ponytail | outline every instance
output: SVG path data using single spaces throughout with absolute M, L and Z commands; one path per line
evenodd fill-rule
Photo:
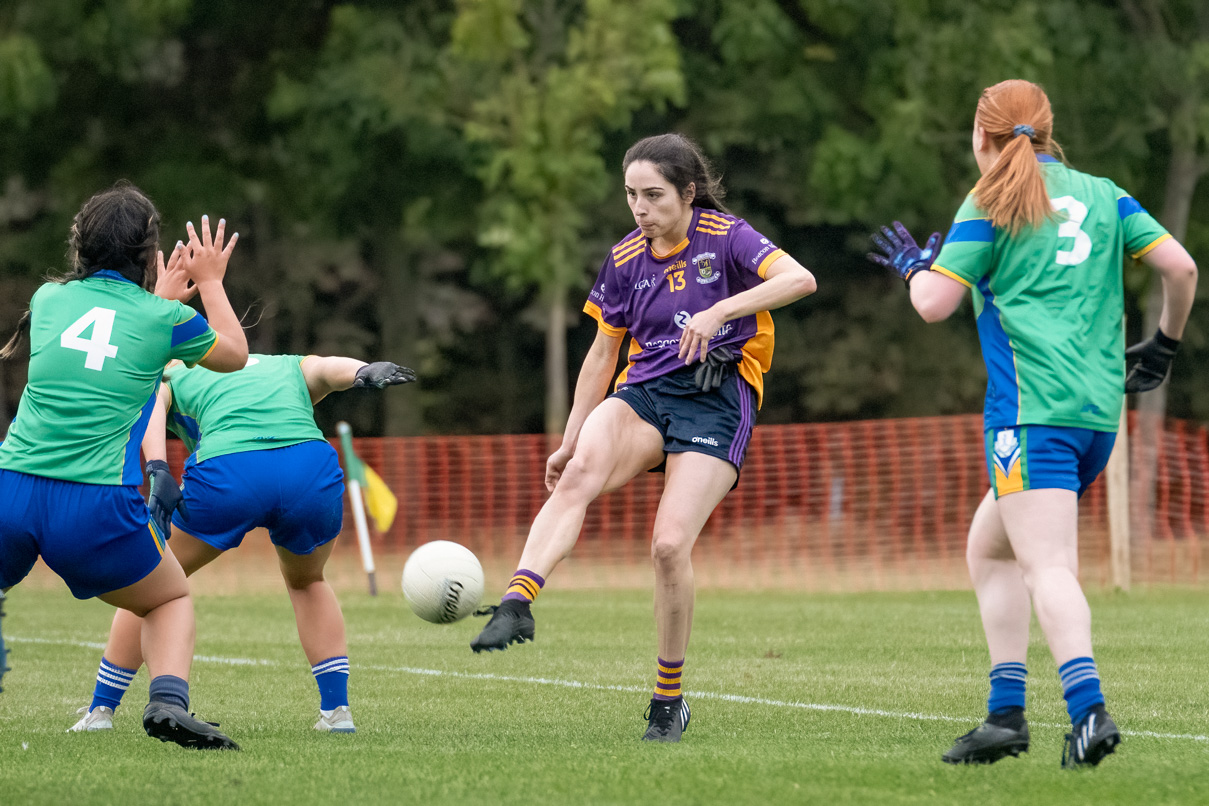
M 987 88 L 980 99 L 975 119 L 976 126 L 982 127 L 993 146 L 1000 152 L 996 161 L 983 175 L 974 188 L 974 202 L 986 212 L 995 227 L 1004 229 L 1014 235 L 1026 226 L 1037 227 L 1054 214 L 1037 154 L 1061 155 L 1061 149 L 1052 138 L 1052 112 L 1048 98 L 1041 86 L 1022 80 L 1008 80 Z
M 0 349 L 0 360 L 7 360 L 14 357 L 26 341 L 30 328 L 31 314 L 28 309 L 18 322 L 17 329 L 5 346 Z

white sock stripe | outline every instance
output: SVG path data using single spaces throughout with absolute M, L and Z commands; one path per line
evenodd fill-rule
M 1067 667 L 1063 670 L 1060 671 L 1060 676 L 1065 676 L 1069 674 L 1084 670 L 1096 670 L 1096 665 L 1094 661 L 1085 661 Z
M 347 658 L 339 658 L 318 664 L 312 667 L 312 673 L 315 675 L 337 672 L 349 673 L 350 669 L 350 665 Z
M 1015 680 L 1023 682 L 1027 681 L 1027 675 L 1025 672 L 1012 670 L 1007 671 L 1001 670 L 999 671 L 994 671 L 990 674 L 990 678 L 994 680 L 998 679 Z
M 1098 674 L 1093 671 L 1069 678 L 1064 677 L 1062 681 L 1064 692 L 1068 691 L 1072 688 L 1081 683 L 1091 680 L 1099 680 Z
M 103 660 L 99 667 L 99 672 L 107 674 L 120 679 L 126 679 L 132 681 L 137 674 L 137 670 L 131 670 L 118 667 Z
M 112 676 L 103 670 L 100 670 L 96 678 L 98 682 L 123 691 L 127 690 L 132 683 L 132 679 L 121 678 Z

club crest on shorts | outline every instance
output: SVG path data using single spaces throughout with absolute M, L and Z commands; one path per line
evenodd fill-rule
M 1020 459 L 1020 447 L 1014 429 L 1003 429 L 996 434 L 994 446 L 995 460 L 1004 474 L 1009 476 L 1011 467 Z

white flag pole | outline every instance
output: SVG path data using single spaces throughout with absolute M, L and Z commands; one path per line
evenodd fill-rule
M 377 596 L 375 568 L 361 485 L 357 478 L 346 478 L 363 567 L 368 578 L 370 596 Z M 351 429 L 346 422 L 341 421 L 336 425 L 346 457 L 346 467 L 356 461 L 351 442 Z

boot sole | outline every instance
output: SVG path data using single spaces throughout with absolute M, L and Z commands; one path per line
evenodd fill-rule
M 202 733 L 189 728 L 171 715 L 154 716 L 144 722 L 144 729 L 150 737 L 158 739 L 162 742 L 173 742 L 183 747 L 193 749 L 240 750 L 239 745 L 221 733 Z
M 942 756 L 942 760 L 946 763 L 954 765 L 965 765 L 978 764 L 985 765 L 994 763 L 1008 756 L 1017 757 L 1021 754 L 1028 751 L 1029 745 L 1026 741 L 1011 744 L 982 749 L 959 758 L 951 758 L 947 756 Z

